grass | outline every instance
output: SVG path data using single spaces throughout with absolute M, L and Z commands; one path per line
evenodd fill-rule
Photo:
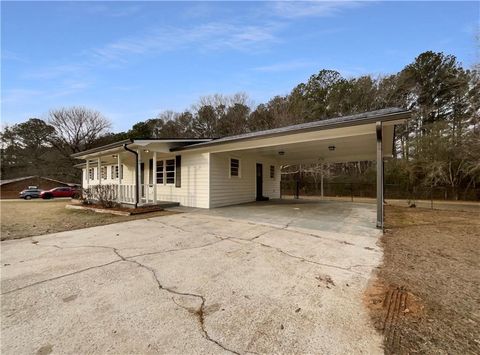
M 480 313 L 478 313 L 480 276 L 480 220 L 477 212 L 439 211 L 427 209 L 386 206 L 386 232 L 381 240 L 384 251 L 384 261 L 377 273 L 377 278 L 367 295 L 373 320 L 377 327 L 385 336 L 385 354 L 429 353 L 434 354 L 480 354 Z M 407 295 L 403 312 L 394 314 L 388 306 L 386 294 L 393 289 L 400 290 Z M 391 326 L 386 327 L 389 312 Z
M 92 211 L 66 209 L 65 206 L 70 203 L 70 200 L 61 199 L 63 200 L 34 200 L 26 201 L 22 200 L 14 201 L 0 201 L 1 223 L 1 240 L 17 239 L 46 234 L 115 223 L 170 214 L 173 212 L 159 211 L 139 215 L 123 216 L 96 213 Z

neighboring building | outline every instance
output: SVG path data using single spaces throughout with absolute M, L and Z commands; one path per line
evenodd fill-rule
M 44 177 L 36 176 L 27 176 L 13 179 L 5 180 L 0 180 L 0 196 L 2 199 L 13 198 L 18 198 L 21 191 L 29 187 L 34 186 L 42 190 L 49 190 L 56 187 L 69 186 L 71 187 L 76 186 L 80 186 L 77 184 L 64 182 Z
M 383 219 L 383 158 L 393 156 L 394 125 L 406 122 L 411 113 L 395 107 L 366 113 L 323 120 L 274 129 L 215 139 L 129 139 L 75 154 L 72 157 L 85 160 L 84 164 L 76 165 L 83 170 L 83 188 L 100 184 L 112 184 L 116 186 L 118 202 L 135 205 L 150 204 L 159 201 L 173 201 L 185 206 L 204 208 L 211 208 L 280 197 L 281 165 L 320 162 L 340 162 L 377 160 L 377 179 L 378 213 L 377 224 L 382 225 Z

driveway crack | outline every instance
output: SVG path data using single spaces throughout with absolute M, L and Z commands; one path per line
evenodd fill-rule
M 204 312 L 206 301 L 205 297 L 202 295 L 194 293 L 177 291 L 163 285 L 159 279 L 154 269 L 143 264 L 136 260 L 131 260 L 130 258 L 126 258 L 119 253 L 117 249 L 112 248 L 115 254 L 124 261 L 132 263 L 149 271 L 153 277 L 159 289 L 166 291 L 174 295 L 193 297 L 201 301 L 200 306 L 195 313 L 197 315 L 200 326 L 201 331 L 204 338 L 211 342 L 215 344 L 224 350 L 239 355 L 240 353 L 227 347 L 211 337 L 207 330 L 205 326 L 205 312 Z M 178 303 L 172 298 L 173 302 L 178 305 Z M 180 307 L 185 309 L 185 307 L 180 306 Z

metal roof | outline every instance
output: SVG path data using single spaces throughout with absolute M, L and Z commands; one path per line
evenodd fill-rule
M 266 130 L 253 132 L 216 139 L 206 142 L 189 145 L 189 146 L 173 148 L 171 151 L 176 151 L 201 148 L 215 145 L 255 139 L 279 136 L 289 133 L 298 133 L 310 131 L 352 126 L 363 124 L 372 123 L 379 121 L 391 121 L 401 119 L 406 119 L 410 118 L 410 111 L 394 107 L 351 115 L 338 117 L 288 126 Z

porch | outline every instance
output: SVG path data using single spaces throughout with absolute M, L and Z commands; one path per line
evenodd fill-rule
M 118 143 L 109 149 L 103 149 L 84 156 L 85 163 L 76 165 L 83 170 L 82 185 L 85 190 L 96 196 L 107 195 L 109 200 L 113 200 L 123 205 L 136 206 L 156 205 L 175 206 L 185 200 L 184 191 L 181 187 L 181 157 L 170 152 L 172 140 L 168 146 L 162 142 L 153 142 L 149 140 L 135 142 L 135 148 L 131 149 L 128 141 Z

